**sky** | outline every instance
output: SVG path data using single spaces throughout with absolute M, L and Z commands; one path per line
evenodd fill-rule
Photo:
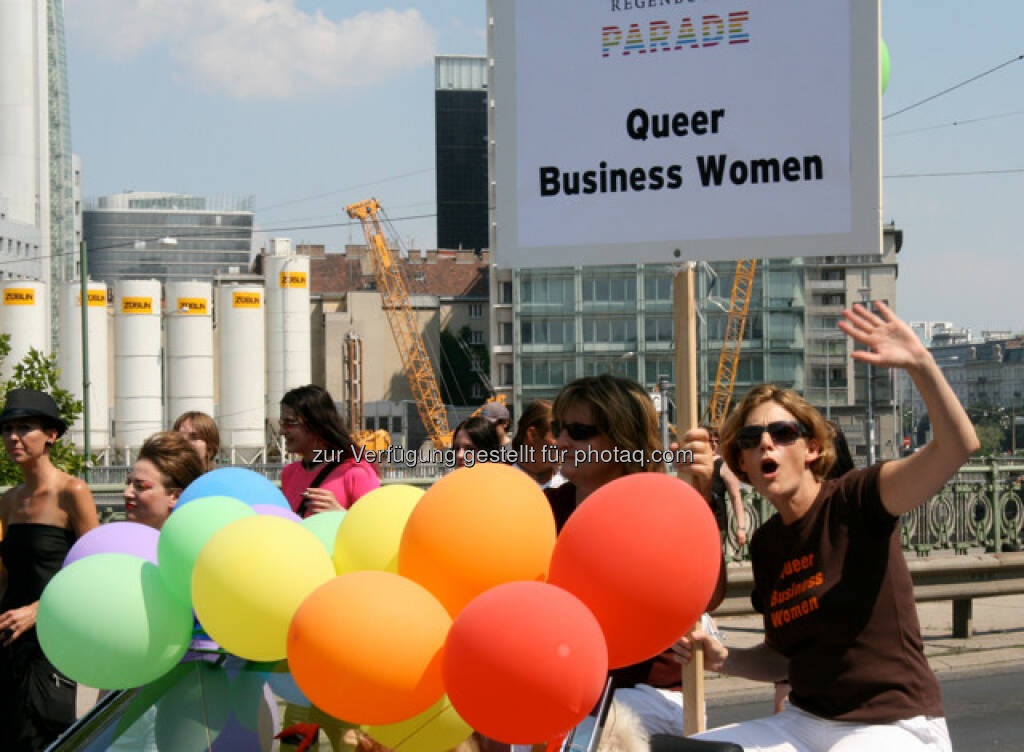
M 364 3 L 338 0 L 64 0 L 73 149 L 82 159 L 83 195 L 88 199 L 125 190 L 170 191 L 210 196 L 253 196 L 257 225 L 270 235 L 326 245 L 329 253 L 363 240 L 361 228 L 348 222 L 343 206 L 374 195 L 381 201 L 405 248 L 431 248 L 435 245 L 434 54 L 486 55 L 485 0 Z M 907 320 L 941 320 L 974 330 L 1024 330 L 1024 318 L 1017 308 L 1024 268 L 1020 199 L 1024 183 L 1024 59 L 1012 63 L 918 106 L 913 105 L 1022 55 L 1020 0 L 882 0 L 882 30 L 891 58 L 891 78 L 883 100 L 883 220 L 904 230 L 895 308 Z

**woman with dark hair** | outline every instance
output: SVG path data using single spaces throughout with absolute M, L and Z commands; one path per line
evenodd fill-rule
M 158 432 L 147 438 L 140 450 L 138 457 L 127 477 L 124 493 L 126 520 L 144 524 L 159 530 L 172 512 L 180 495 L 188 485 L 206 471 L 203 462 L 184 433 L 177 431 Z
M 288 452 L 299 455 L 301 459 L 286 466 L 281 475 L 282 490 L 294 511 L 303 517 L 325 511 L 348 508 L 363 495 L 381 485 L 373 464 L 365 461 L 357 461 L 354 441 L 347 430 L 331 396 L 324 388 L 314 385 L 293 388 L 285 394 L 280 403 L 280 426 Z
M 207 414 L 199 411 L 188 411 L 179 416 L 173 424 L 173 430 L 184 434 L 191 444 L 203 463 L 205 472 L 215 469 L 215 462 L 220 446 L 219 430 L 213 418 Z
M 683 662 L 689 659 L 696 643 L 703 649 L 708 670 L 766 682 L 787 678 L 792 686 L 789 703 L 776 715 L 707 732 L 699 738 L 736 742 L 747 749 L 807 752 L 814 750 L 951 750 L 939 683 L 925 657 L 910 574 L 901 547 L 899 517 L 929 500 L 980 445 L 968 416 L 931 355 L 906 324 L 879 301 L 874 312 L 859 304 L 846 311 L 839 328 L 865 348 L 853 351 L 853 357 L 877 367 L 905 369 L 927 405 L 935 437 L 916 454 L 827 479 L 835 460 L 834 431 L 817 410 L 793 391 L 766 384 L 751 390 L 730 416 L 722 432 L 724 457 L 734 472 L 769 500 L 778 513 L 760 526 L 750 543 L 755 605 L 764 617 L 765 641 L 756 647 L 728 649 L 699 631 L 675 646 Z
M 501 447 L 501 438 L 495 424 L 481 414 L 465 418 L 454 430 L 452 436 L 452 448 L 455 452 L 454 467 L 458 468 L 463 466 L 475 464 L 474 453 L 479 452 L 497 452 Z M 488 459 L 494 459 L 492 454 Z
M 646 390 L 639 384 L 628 379 L 605 374 L 595 377 L 580 378 L 564 386 L 553 403 L 553 430 L 562 459 L 561 470 L 569 482 L 546 492 L 554 514 L 557 528 L 561 530 L 577 507 L 604 484 L 630 474 L 645 472 L 665 472 L 665 465 L 660 456 L 662 447 L 658 416 Z M 611 672 L 616 684 L 616 700 L 628 705 L 640 719 L 649 733 L 682 733 L 681 671 L 668 653 Z M 706 430 L 698 428 L 685 433 L 681 446 L 669 448 L 692 451 L 694 460 L 684 467 L 701 493 L 708 492 L 714 465 L 714 458 Z M 722 601 L 725 589 L 725 561 L 707 563 L 720 566 L 720 581 L 706 610 L 710 611 Z M 616 449 L 621 461 L 601 461 L 601 454 L 616 456 Z
M 532 477 L 545 489 L 551 487 L 556 488 L 567 481 L 558 471 L 559 467 L 558 452 L 552 429 L 553 414 L 551 401 L 544 399 L 538 399 L 527 405 L 519 419 L 516 433 L 512 441 L 512 447 L 516 454 L 517 466 Z
M 50 458 L 50 449 L 67 428 L 56 401 L 46 393 L 30 389 L 15 389 L 8 392 L 6 404 L 0 416 L 0 430 L 7 455 L 20 469 L 24 480 L 0 497 L 0 592 L 0 750 L 42 750 L 75 720 L 76 684 L 62 674 L 47 660 L 39 645 L 35 628 L 39 599 L 47 583 L 56 574 L 75 540 L 99 524 L 93 497 L 86 483 L 56 468 Z

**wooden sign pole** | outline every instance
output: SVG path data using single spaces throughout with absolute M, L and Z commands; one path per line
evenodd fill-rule
M 676 417 L 677 433 L 680 438 L 688 431 L 698 426 L 696 312 L 695 289 L 695 262 L 689 262 L 673 278 L 675 349 Z M 682 679 L 684 703 L 683 716 L 684 734 L 688 736 L 705 730 L 703 652 L 697 649 L 690 663 L 682 668 Z M 688 479 L 688 474 L 680 471 L 680 476 Z

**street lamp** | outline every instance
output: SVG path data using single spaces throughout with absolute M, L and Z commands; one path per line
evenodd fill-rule
M 80 244 L 80 258 L 79 263 L 81 323 L 83 410 L 82 414 L 83 436 L 83 450 L 85 461 L 82 478 L 88 483 L 91 454 L 90 398 L 89 393 L 91 384 L 89 374 L 88 304 L 88 253 L 87 242 L 83 239 Z M 106 250 L 125 247 L 133 247 L 138 251 L 146 247 L 147 240 L 137 240 L 132 242 L 103 247 L 95 250 Z M 176 247 L 178 242 L 176 238 L 165 236 L 154 241 L 162 248 Z

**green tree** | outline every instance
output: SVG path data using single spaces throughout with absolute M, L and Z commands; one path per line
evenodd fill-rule
M 55 399 L 65 422 L 70 426 L 82 412 L 82 403 L 71 394 L 57 385 L 58 372 L 55 355 L 45 356 L 33 348 L 14 369 L 13 377 L 0 383 L 0 404 L 6 403 L 7 392 L 16 388 L 30 388 L 46 392 Z M 74 448 L 65 435 L 51 449 L 50 456 L 55 466 L 73 475 L 81 474 L 85 466 L 85 457 Z M 22 481 L 20 468 L 3 453 L 0 457 L 0 486 L 14 485 Z M 0 363 L 10 355 L 9 334 L 0 334 Z
M 464 326 L 457 334 L 452 334 L 447 327 L 440 334 L 441 366 L 441 392 L 443 401 L 447 404 L 460 405 L 471 405 L 482 404 L 487 396 L 484 383 L 474 368 L 474 359 L 480 369 L 486 372 L 489 367 L 489 360 L 486 346 L 469 344 L 470 330 L 469 326 Z M 474 385 L 483 389 L 483 397 L 472 397 Z

